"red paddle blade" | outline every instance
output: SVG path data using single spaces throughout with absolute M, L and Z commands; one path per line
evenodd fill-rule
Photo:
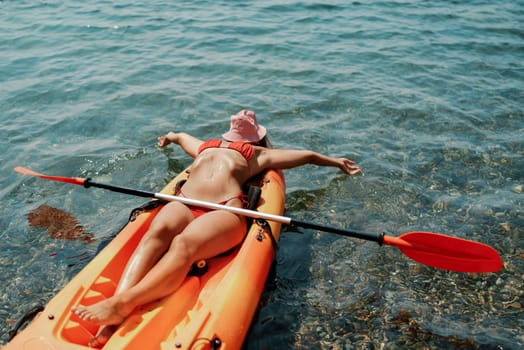
M 498 253 L 490 246 L 480 243 L 436 233 L 422 232 L 411 232 L 398 237 L 384 236 L 384 244 L 395 246 L 399 248 L 404 254 L 416 261 L 429 266 L 442 269 L 459 272 L 472 272 L 476 273 L 487 272 L 494 272 L 499 271 L 502 267 L 502 261 Z
M 79 185 L 84 185 L 85 179 L 79 178 L 73 178 L 63 177 L 44 175 L 23 167 L 18 166 L 13 169 L 17 172 L 26 175 L 40 177 L 40 178 L 55 181 L 62 182 Z

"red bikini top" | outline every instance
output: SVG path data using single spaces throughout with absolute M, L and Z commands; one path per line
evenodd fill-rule
M 254 154 L 254 149 L 252 145 L 248 143 L 240 142 L 232 142 L 227 145 L 227 149 L 237 150 L 248 162 L 253 156 Z M 222 140 L 218 139 L 212 139 L 208 140 L 201 144 L 198 150 L 198 154 L 209 148 L 221 148 Z

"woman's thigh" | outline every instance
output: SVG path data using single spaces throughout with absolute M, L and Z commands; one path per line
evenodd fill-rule
M 162 241 L 164 244 L 169 245 L 173 238 L 187 227 L 194 218 L 194 217 L 189 208 L 184 204 L 176 202 L 169 202 L 161 209 L 152 222 L 148 231 L 144 237 L 147 240 L 155 240 Z
M 180 235 L 175 238 L 173 244 L 182 243 L 184 249 L 188 250 L 186 253 L 193 257 L 193 261 L 210 258 L 220 254 L 228 250 L 242 242 L 246 232 L 245 218 L 229 212 L 221 210 L 215 210 L 202 215 L 187 225 Z

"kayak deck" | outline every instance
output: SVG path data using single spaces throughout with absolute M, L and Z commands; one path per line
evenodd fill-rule
M 171 295 L 136 309 L 118 328 L 103 349 L 210 349 L 213 342 L 218 349 L 237 349 L 241 347 L 258 304 L 274 255 L 274 242 L 278 242 L 281 224 L 272 222 L 268 225 L 254 221 L 243 243 L 227 254 L 216 257 L 207 262 L 207 271 L 200 276 L 187 276 L 181 287 Z M 127 262 L 145 233 L 160 207 L 139 214 L 123 228 L 121 232 L 77 275 L 54 297 L 34 320 L 3 349 L 47 349 L 86 349 L 89 341 L 97 334 L 99 327 L 80 319 L 70 311 L 73 306 L 90 305 L 113 295 Z M 283 214 L 285 201 L 285 185 L 282 173 L 270 169 L 259 182 L 262 191 L 257 210 L 278 215 Z M 166 186 L 161 193 L 172 194 L 176 183 L 188 176 L 182 172 Z

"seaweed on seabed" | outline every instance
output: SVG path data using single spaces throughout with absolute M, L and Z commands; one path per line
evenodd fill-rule
M 92 233 L 87 233 L 84 228 L 73 215 L 65 211 L 50 206 L 45 204 L 41 205 L 27 214 L 28 223 L 33 227 L 39 227 L 44 228 L 48 231 L 50 238 L 56 239 L 77 240 L 82 240 L 90 243 L 94 241 L 94 237 Z

